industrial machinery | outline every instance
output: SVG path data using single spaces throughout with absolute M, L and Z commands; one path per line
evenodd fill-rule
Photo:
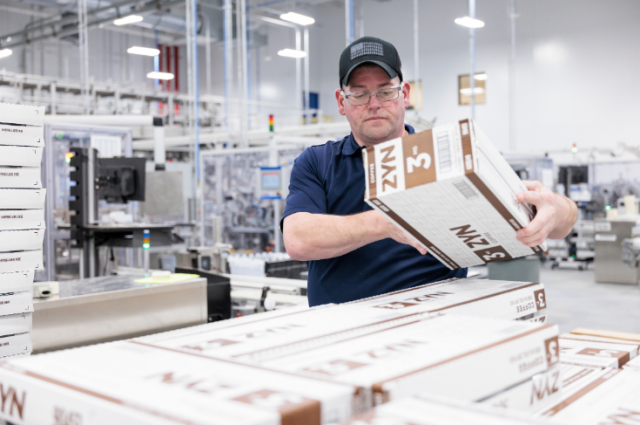
M 596 220 L 595 225 L 595 281 L 603 283 L 617 283 L 633 285 L 637 285 L 640 280 L 640 269 L 637 265 L 637 257 L 636 250 L 638 233 L 638 228 L 635 221 L 612 221 Z

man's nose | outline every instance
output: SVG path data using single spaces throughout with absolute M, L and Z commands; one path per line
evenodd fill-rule
M 372 93 L 371 96 L 369 104 L 369 109 L 379 109 L 381 106 L 381 104 L 376 95 Z

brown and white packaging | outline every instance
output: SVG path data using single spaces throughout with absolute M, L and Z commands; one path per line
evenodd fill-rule
M 540 417 L 548 418 L 549 423 L 557 423 L 581 425 L 628 425 L 640 423 L 640 373 L 631 370 L 611 369 L 605 369 L 602 374 L 578 391 L 567 395 L 555 405 L 540 413 Z
M 35 167 L 41 167 L 43 148 L 16 146 L 4 146 L 0 145 L 0 166 L 12 166 Z
M 515 195 L 527 190 L 519 178 L 487 138 L 470 119 L 439 126 L 429 130 L 382 143 L 362 151 L 366 178 L 365 201 L 405 231 L 450 269 L 455 269 L 515 258 L 542 252 L 547 247 L 539 246 L 531 248 L 517 241 L 516 231 L 526 226 L 535 214 L 529 204 L 519 204 Z
M 44 209 L 38 209 L 34 210 L 0 210 L 0 231 L 5 230 L 43 229 L 46 227 L 44 213 Z
M 373 326 L 366 327 L 369 332 L 351 335 L 347 332 L 322 338 L 324 347 L 305 350 L 302 343 L 293 350 L 281 346 L 279 357 L 273 356 L 262 362 L 264 366 L 278 370 L 318 377 L 325 377 L 337 382 L 348 383 L 371 391 L 373 406 L 423 391 L 470 401 L 482 399 L 512 386 L 546 370 L 558 362 L 557 326 L 446 314 L 419 318 L 382 331 Z
M 490 406 L 426 394 L 420 394 L 415 396 L 403 398 L 377 407 L 344 423 L 343 425 L 543 425 L 544 421 L 533 419 L 520 412 L 494 408 Z
M 4 337 L 9 335 L 13 335 L 26 333 L 31 332 L 32 328 L 32 313 L 27 313 L 25 314 L 18 314 L 12 315 L 0 316 L 0 337 Z
M 14 272 L 32 269 L 38 270 L 43 268 L 42 250 L 40 250 L 13 252 L 0 252 L 0 273 Z
M 124 341 L 63 351 L 0 363 L 0 382 L 6 395 L 10 390 L 15 397 L 9 397 L 0 413 L 0 418 L 22 425 L 50 423 L 53 417 L 73 418 L 63 422 L 87 425 L 126 424 L 171 424 L 316 425 L 346 420 L 357 412 L 358 389 L 350 385 L 271 371 L 262 368 L 224 360 L 219 360 L 131 341 Z
M 21 292 L 0 293 L 0 316 L 2 316 L 29 313 L 33 312 L 33 291 L 31 287 L 29 290 Z
M 640 334 L 624 332 L 612 331 L 598 330 L 583 328 L 577 328 L 571 331 L 571 335 L 574 337 L 588 338 L 606 342 L 625 343 L 640 345 Z
M 11 188 L 34 189 L 41 189 L 41 170 L 38 168 L 22 168 L 0 167 L 0 188 Z
M 415 320 L 418 316 L 439 313 L 451 313 L 507 319 L 526 317 L 535 312 L 543 312 L 546 308 L 546 300 L 543 285 L 534 283 L 465 279 L 456 279 L 423 286 L 340 305 L 330 305 L 309 309 L 301 309 L 276 315 L 252 315 L 258 318 L 252 321 L 235 319 L 141 338 L 142 341 L 223 358 L 232 358 L 248 362 L 265 361 L 272 356 L 279 356 L 284 349 L 289 351 L 324 346 L 326 338 L 348 333 L 351 337 L 367 332 L 374 327 L 378 330 L 389 329 Z
M 26 270 L 6 273 L 0 273 L 0 293 L 17 292 L 22 292 L 32 290 L 34 277 L 34 269 Z
M 3 124 L 0 124 L 0 145 L 9 146 L 17 146 L 40 147 L 44 147 L 43 127 L 39 126 L 30 126 Z
M 43 107 L 11 104 L 0 103 L 0 122 L 7 124 L 13 124 L 39 127 L 43 127 L 44 123 L 45 108 Z
M 0 189 L 0 209 L 38 209 L 43 210 L 45 201 L 46 189 L 40 189 L 36 190 L 30 189 Z
M 561 361 L 572 363 L 577 363 L 601 367 L 605 367 L 620 368 L 638 353 L 638 346 L 633 344 L 624 344 L 582 339 L 562 336 L 559 339 Z
M 28 356 L 32 350 L 32 336 L 31 332 L 21 334 L 2 337 L 0 337 L 0 358 L 13 357 L 21 357 Z M 0 414 L 0 420 L 2 417 Z
M 640 372 L 640 357 L 637 357 L 633 359 L 626 364 L 624 366 L 625 369 L 631 369 Z
M 44 248 L 43 247 L 45 228 L 40 229 L 20 230 L 14 230 L 0 231 L 0 252 L 30 250 L 36 250 Z M 2 211 L 0 211 L 0 216 L 2 216 Z

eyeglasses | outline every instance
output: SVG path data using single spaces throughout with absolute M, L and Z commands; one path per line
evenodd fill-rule
M 363 106 L 369 103 L 372 95 L 375 95 L 380 102 L 386 102 L 395 100 L 399 98 L 400 91 L 402 90 L 404 83 L 401 84 L 371 92 L 357 93 L 346 93 L 342 90 L 341 93 L 347 101 L 350 106 Z

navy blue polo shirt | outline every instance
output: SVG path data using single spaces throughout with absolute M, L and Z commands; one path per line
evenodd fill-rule
M 413 247 L 388 238 L 367 245 L 341 256 L 329 259 L 309 261 L 308 298 L 310 306 L 332 303 L 342 303 L 455 277 L 466 277 L 468 269 L 450 270 L 430 254 L 422 255 Z M 315 214 L 352 215 L 373 209 L 364 201 L 365 179 L 361 148 L 351 134 L 341 140 L 307 148 L 296 160 L 292 170 L 288 195 L 281 226 L 286 216 L 299 212 L 305 212 Z M 411 135 L 415 132 L 411 125 L 404 126 Z

